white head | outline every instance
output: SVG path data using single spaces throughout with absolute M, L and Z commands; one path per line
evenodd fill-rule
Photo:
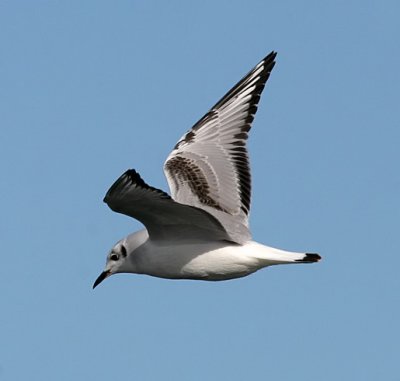
M 122 273 L 126 272 L 133 273 L 135 272 L 134 260 L 133 260 L 136 249 L 143 244 L 148 237 L 146 229 L 138 232 L 133 233 L 116 243 L 107 256 L 105 269 L 96 280 L 93 285 L 93 289 L 100 284 L 103 280 L 116 273 Z

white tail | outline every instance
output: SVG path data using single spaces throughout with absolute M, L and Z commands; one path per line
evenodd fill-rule
M 264 265 L 288 264 L 293 263 L 311 263 L 318 262 L 321 258 L 319 254 L 311 253 L 305 253 L 291 252 L 278 249 L 260 244 L 253 241 L 248 243 L 250 250 L 249 255 L 261 260 Z

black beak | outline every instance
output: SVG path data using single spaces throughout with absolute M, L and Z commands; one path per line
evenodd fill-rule
M 110 273 L 109 271 L 103 271 L 96 280 L 93 285 L 93 290 L 96 287 L 111 274 Z

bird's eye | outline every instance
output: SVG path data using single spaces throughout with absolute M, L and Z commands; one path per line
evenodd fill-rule
M 118 256 L 117 254 L 113 254 L 110 256 L 110 260 L 115 261 L 117 261 L 119 257 Z

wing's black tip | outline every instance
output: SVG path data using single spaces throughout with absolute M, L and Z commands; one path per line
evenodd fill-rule
M 128 177 L 132 183 L 142 187 L 147 188 L 149 187 L 141 177 L 138 172 L 134 169 L 128 169 L 122 176 Z
M 112 197 L 113 193 L 120 192 L 124 189 L 129 189 L 133 186 L 134 187 L 143 189 L 158 193 L 162 198 L 166 199 L 170 199 L 170 196 L 165 192 L 156 188 L 150 186 L 144 181 L 136 170 L 132 169 L 129 169 L 123 173 L 114 183 L 110 188 L 106 194 L 103 200 L 106 204 L 109 204 L 108 200 Z
M 266 67 L 266 71 L 269 72 L 271 72 L 276 62 L 275 60 L 278 52 L 272 51 L 261 61 Z
M 132 183 L 142 187 L 146 187 L 148 186 L 143 180 L 140 176 L 138 172 L 137 172 L 133 169 L 129 169 L 123 173 L 114 183 L 107 192 L 103 200 L 103 202 L 108 203 L 108 199 L 111 193 L 112 193 L 118 189 L 116 188 L 120 188 L 126 185 L 126 182 L 129 181 Z
M 321 260 L 321 256 L 319 254 L 315 253 L 306 253 L 304 258 L 300 260 L 295 261 L 297 262 L 306 263 L 313 263 L 318 262 Z

